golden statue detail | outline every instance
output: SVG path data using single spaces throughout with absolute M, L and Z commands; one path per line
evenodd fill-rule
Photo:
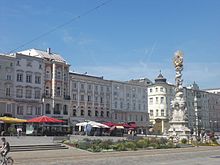
M 175 66 L 175 68 L 180 67 L 184 66 L 183 65 L 183 53 L 182 52 L 178 50 L 178 51 L 175 52 L 175 56 L 174 57 L 173 62 Z

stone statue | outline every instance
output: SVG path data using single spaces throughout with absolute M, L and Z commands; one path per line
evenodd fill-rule
M 184 98 L 183 83 L 182 75 L 183 67 L 183 53 L 180 51 L 175 52 L 175 53 L 173 61 L 176 73 L 175 80 L 175 96 L 173 100 L 171 102 L 172 110 L 170 120 L 170 127 L 169 132 L 172 136 L 175 134 L 179 136 L 184 135 L 185 135 L 190 131 L 187 127 L 187 123 L 188 119 L 186 102 Z

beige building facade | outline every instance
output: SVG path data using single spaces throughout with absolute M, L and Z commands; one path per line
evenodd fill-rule
M 111 121 L 112 114 L 111 105 L 111 82 L 103 79 L 103 77 L 98 77 L 85 74 L 82 74 L 70 72 L 69 74 L 70 78 L 70 94 L 71 98 L 70 107 L 70 122 L 73 127 L 76 123 L 88 120 L 103 122 Z

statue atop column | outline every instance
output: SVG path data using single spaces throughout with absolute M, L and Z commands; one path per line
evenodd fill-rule
M 182 73 L 183 69 L 183 53 L 180 51 L 175 52 L 175 53 L 173 61 L 176 73 L 175 80 L 175 96 L 173 100 L 171 101 L 172 111 L 170 115 L 170 126 L 169 133 L 173 135 L 184 136 L 188 134 L 190 130 L 189 129 L 187 126 L 188 124 L 187 110 L 186 103 L 184 96 L 183 85 Z

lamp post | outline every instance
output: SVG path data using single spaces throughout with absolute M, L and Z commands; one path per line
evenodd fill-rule
M 215 125 L 214 123 L 214 131 L 217 132 L 218 126 L 218 122 L 216 121 L 214 121 Z
M 212 120 L 209 121 L 210 126 L 210 130 L 213 131 L 213 129 Z
M 197 138 L 199 135 L 199 128 L 198 130 L 199 125 L 198 112 L 198 104 L 196 92 L 195 91 L 194 103 L 195 115 L 195 119 L 196 133 Z

